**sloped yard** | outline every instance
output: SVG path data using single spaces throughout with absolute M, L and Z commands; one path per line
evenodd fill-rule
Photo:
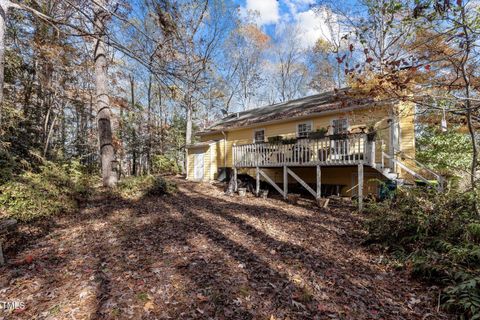
M 410 279 L 405 273 L 389 269 L 382 264 L 382 257 L 370 252 L 360 244 L 362 238 L 361 217 L 344 208 L 321 210 L 305 202 L 295 206 L 273 199 L 242 198 L 225 196 L 220 188 L 207 184 L 196 184 L 177 179 L 179 190 L 175 195 L 128 200 L 112 196 L 99 195 L 77 214 L 63 217 L 43 233 L 33 229 L 36 240 L 24 238 L 27 244 L 22 245 L 18 240 L 15 251 L 11 244 L 6 253 L 12 264 L 0 270 L 0 301 L 22 300 L 27 308 L 14 314 L 0 313 L 0 318 L 43 319 L 309 319 L 443 319 L 448 318 L 436 311 L 436 291 Z

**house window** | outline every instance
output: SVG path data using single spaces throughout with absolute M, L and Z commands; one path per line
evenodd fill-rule
M 302 123 L 298 124 L 297 129 L 297 136 L 300 137 L 308 137 L 310 133 L 312 130 L 312 123 L 310 122 L 304 122 L 306 123 Z
M 337 159 L 345 159 L 348 155 L 349 151 L 349 146 L 344 137 L 339 137 L 332 141 L 333 152 Z M 343 135 L 348 133 L 348 122 L 346 118 L 341 118 L 339 119 L 335 119 L 332 121 L 333 131 L 333 135 Z
M 343 134 L 348 133 L 348 122 L 346 118 L 342 118 L 344 119 L 334 119 L 332 123 L 333 127 L 333 133 L 336 134 Z
M 265 137 L 264 130 L 262 129 L 260 130 L 255 130 L 254 133 L 254 143 L 261 143 L 265 142 Z

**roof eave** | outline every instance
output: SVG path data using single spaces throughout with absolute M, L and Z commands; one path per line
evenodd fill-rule
M 368 108 L 372 106 L 371 104 L 361 106 L 357 106 L 340 109 L 328 110 L 309 114 L 305 115 L 295 116 L 290 117 L 287 119 L 277 119 L 273 120 L 256 122 L 251 124 L 238 127 L 225 128 L 212 131 L 202 131 L 195 134 L 198 136 L 202 136 L 220 133 L 230 131 L 236 131 L 244 129 L 248 129 L 256 127 L 260 125 L 267 125 L 301 120 L 307 119 L 313 117 L 328 115 L 362 109 Z M 393 102 L 387 102 L 386 105 L 393 105 Z

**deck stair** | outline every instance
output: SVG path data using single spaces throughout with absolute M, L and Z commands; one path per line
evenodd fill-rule
M 382 151 L 382 163 L 376 163 L 373 167 L 383 174 L 383 176 L 392 181 L 395 181 L 399 185 L 403 185 L 408 184 L 406 180 L 399 177 L 399 173 L 394 169 L 392 167 L 397 167 L 408 173 L 410 175 L 415 179 L 429 185 L 435 184 L 440 192 L 442 191 L 444 186 L 444 180 L 442 176 L 428 168 L 417 160 L 396 149 L 394 156 L 389 155 Z M 401 159 L 409 159 L 413 163 L 415 163 L 416 168 L 422 170 L 422 174 L 416 171 L 402 161 Z M 391 166 L 384 166 L 386 158 L 391 164 Z M 428 175 L 429 178 L 425 177 Z
M 391 180 L 396 180 L 399 178 L 399 174 L 392 171 L 392 168 L 386 167 L 381 168 L 380 165 L 382 164 L 376 164 L 375 168 L 378 168 L 378 172 L 379 170 L 382 174 L 384 176 L 388 179 Z

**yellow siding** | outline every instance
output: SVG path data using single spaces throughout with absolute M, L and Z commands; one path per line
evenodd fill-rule
M 217 144 L 213 142 L 210 146 L 208 153 L 209 153 L 208 159 L 208 163 L 206 160 L 205 166 L 208 167 L 208 173 L 205 174 L 208 178 L 208 180 L 213 180 L 216 178 L 217 174 L 217 152 L 216 154 Z
M 223 139 L 216 142 L 216 164 L 217 168 L 225 167 L 225 153 L 226 143 L 225 139 Z
M 415 107 L 412 103 L 400 103 L 397 109 L 397 115 L 399 120 L 400 130 L 400 148 L 402 152 L 415 159 L 415 129 L 414 125 Z M 414 170 L 416 170 L 416 165 L 413 161 L 406 158 L 401 161 Z M 401 178 L 412 179 L 411 175 L 398 168 Z
M 211 157 L 210 148 L 208 148 L 205 150 L 204 163 L 204 181 L 208 181 L 209 180 L 210 170 L 210 159 Z
M 398 114 L 400 126 L 400 131 L 401 138 L 400 143 L 402 151 L 412 157 L 415 157 L 415 130 L 414 125 L 415 105 L 411 104 L 404 103 L 399 105 L 398 110 L 399 110 Z

